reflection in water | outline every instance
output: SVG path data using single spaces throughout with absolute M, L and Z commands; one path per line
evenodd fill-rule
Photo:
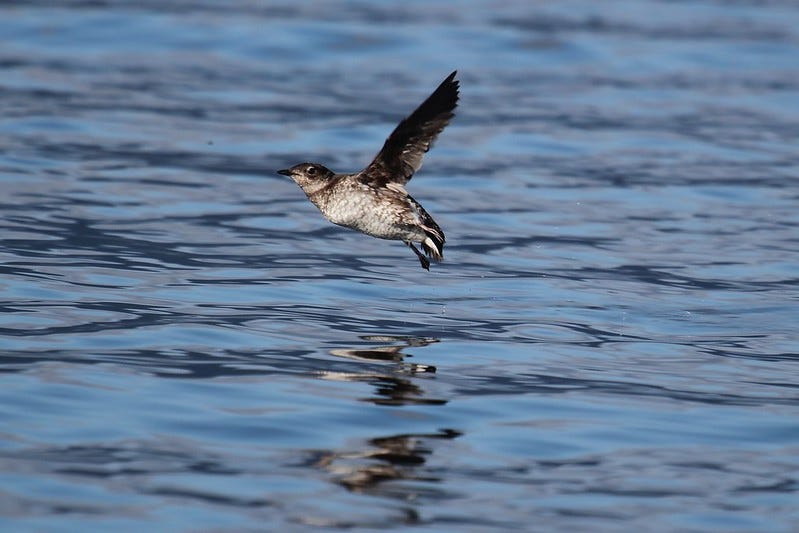
M 439 341 L 438 339 L 425 337 L 379 336 L 361 336 L 362 339 L 373 342 L 401 343 L 361 348 L 332 349 L 330 353 L 336 356 L 367 362 L 380 362 L 397 363 L 386 370 L 370 370 L 362 372 L 337 372 L 325 371 L 320 375 L 325 379 L 345 381 L 359 381 L 371 383 L 376 389 L 376 396 L 362 399 L 381 405 L 428 404 L 437 405 L 445 404 L 446 400 L 427 397 L 425 390 L 409 378 L 423 373 L 433 374 L 437 371 L 435 366 L 416 363 L 404 363 L 405 358 L 413 355 L 402 352 L 405 347 L 422 347 Z
M 406 354 L 402 352 L 403 348 L 410 347 L 422 347 L 439 342 L 439 339 L 427 337 L 380 336 L 374 336 L 368 335 L 359 337 L 367 341 L 373 342 L 394 343 L 402 343 L 398 345 L 379 346 L 362 349 L 333 349 L 330 353 L 337 356 L 369 361 L 387 361 L 402 362 L 405 357 L 412 357 L 412 354 Z M 415 371 L 435 372 L 435 366 L 418 365 L 413 365 Z
M 451 429 L 444 429 L 436 433 L 426 434 L 406 434 L 375 438 L 368 441 L 369 448 L 362 450 L 320 452 L 312 461 L 313 465 L 326 471 L 333 475 L 336 483 L 354 492 L 397 497 L 405 501 L 413 500 L 415 490 L 409 486 L 398 487 L 393 486 L 390 490 L 379 486 L 385 481 L 398 480 L 437 481 L 437 478 L 419 471 L 433 451 L 431 442 L 440 439 L 452 439 L 462 436 L 461 432 Z
M 420 517 L 416 508 L 407 504 L 431 493 L 430 484 L 441 480 L 423 469 L 434 449 L 434 441 L 459 437 L 463 433 L 453 429 L 443 429 L 435 433 L 420 433 L 391 435 L 369 439 L 362 449 L 342 450 L 322 450 L 312 453 L 308 465 L 328 472 L 335 483 L 353 493 L 388 497 L 403 503 L 402 516 L 399 520 L 406 524 L 420 523 Z M 419 375 L 434 375 L 436 368 L 430 365 L 404 362 L 413 355 L 402 351 L 409 347 L 423 347 L 440 341 L 436 338 L 388 336 L 361 336 L 362 340 L 385 344 L 360 348 L 340 348 L 329 351 L 333 355 L 366 363 L 383 363 L 377 370 L 371 364 L 362 372 L 325 372 L 322 377 L 326 379 L 367 382 L 375 387 L 376 396 L 362 399 L 378 405 L 399 405 L 412 404 L 443 405 L 447 400 L 429 397 L 429 393 L 419 383 Z M 312 519 L 313 525 L 344 525 L 331 523 L 328 519 Z M 426 484 L 402 483 L 386 484 L 387 481 L 418 481 Z

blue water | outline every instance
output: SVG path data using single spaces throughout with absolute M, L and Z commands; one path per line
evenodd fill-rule
M 0 523 L 2 531 L 217 531 L 410 528 L 422 531 L 796 531 L 799 523 L 799 5 L 790 1 L 706 1 L 428 2 L 225 3 L 183 2 L 5 2 L 0 9 Z M 273 171 L 309 159 L 341 171 L 358 170 L 371 159 L 395 124 L 456 67 L 463 85 L 459 113 L 408 187 L 447 232 L 446 261 L 425 272 L 403 244 L 372 239 L 326 223 L 295 185 Z

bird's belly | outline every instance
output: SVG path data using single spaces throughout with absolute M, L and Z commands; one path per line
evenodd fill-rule
M 342 224 L 342 225 L 374 237 L 392 240 L 416 240 L 420 238 L 413 229 L 406 226 L 404 227 L 388 221 L 373 217 L 368 219 L 363 219 L 352 221 L 348 224 Z
M 401 223 L 396 211 L 401 207 L 391 202 L 380 202 L 368 197 L 353 197 L 329 206 L 323 212 L 328 219 L 335 224 L 349 228 L 379 238 L 393 240 L 419 240 L 424 238 L 424 234 L 420 229 Z

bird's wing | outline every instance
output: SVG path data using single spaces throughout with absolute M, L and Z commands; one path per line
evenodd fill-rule
M 360 179 L 365 183 L 376 186 L 383 186 L 391 182 L 405 184 L 422 165 L 423 156 L 431 147 L 435 139 L 448 124 L 454 115 L 453 111 L 457 105 L 458 98 L 459 81 L 454 79 L 458 71 L 453 71 L 414 112 L 400 122 L 385 142 L 381 150 L 370 164 L 360 174 Z

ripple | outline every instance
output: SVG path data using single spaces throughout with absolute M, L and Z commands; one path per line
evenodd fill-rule
M 407 3 L 334 2 L 310 8 L 294 3 L 147 2 L 136 3 L 32 2 L 2 9 L 0 164 L 0 347 L 0 457 L 6 529 L 102 528 L 192 530 L 332 528 L 523 529 L 532 519 L 545 530 L 792 530 L 796 491 L 795 346 L 797 112 L 797 10 L 791 2 L 583 2 L 532 6 L 526 2 Z M 455 67 L 464 87 L 458 114 L 408 187 L 447 231 L 446 261 L 427 274 L 400 243 L 367 238 L 327 223 L 294 185 L 273 171 L 302 160 L 320 160 L 341 171 L 362 168 L 395 124 Z

